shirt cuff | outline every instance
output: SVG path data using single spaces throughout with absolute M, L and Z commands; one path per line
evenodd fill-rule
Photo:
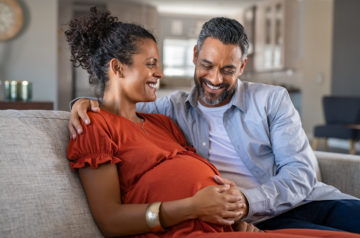
M 248 217 L 263 215 L 266 215 L 264 214 L 269 208 L 269 204 L 268 200 L 264 194 L 257 188 L 251 188 L 253 189 L 249 189 L 241 190 L 241 191 L 245 196 L 247 199 L 249 205 L 247 218 Z
M 70 101 L 69 106 L 71 112 L 74 103 L 78 100 L 84 98 L 88 98 L 86 99 L 97 101 L 101 104 L 102 103 L 102 99 L 101 98 L 93 97 L 78 97 Z

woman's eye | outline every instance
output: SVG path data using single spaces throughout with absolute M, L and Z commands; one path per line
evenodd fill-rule
M 148 63 L 147 66 L 151 68 L 155 67 L 155 64 L 151 63 Z

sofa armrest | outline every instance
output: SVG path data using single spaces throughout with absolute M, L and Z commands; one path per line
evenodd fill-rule
M 352 195 L 356 197 L 360 197 L 360 156 L 328 152 L 315 151 L 315 154 L 318 160 L 322 181 L 327 184 L 331 185 L 337 188 L 343 192 Z

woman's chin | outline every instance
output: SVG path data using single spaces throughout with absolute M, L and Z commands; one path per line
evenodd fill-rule
M 153 94 L 155 95 L 146 98 L 143 102 L 152 102 L 156 100 L 156 94 Z

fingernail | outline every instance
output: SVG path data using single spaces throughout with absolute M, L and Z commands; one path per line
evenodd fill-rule
M 84 121 L 86 125 L 87 125 L 91 122 L 87 119 Z
M 82 129 L 77 129 L 77 133 L 80 134 L 82 133 Z
M 72 137 L 72 139 L 76 139 L 76 135 L 74 134 L 70 137 Z

